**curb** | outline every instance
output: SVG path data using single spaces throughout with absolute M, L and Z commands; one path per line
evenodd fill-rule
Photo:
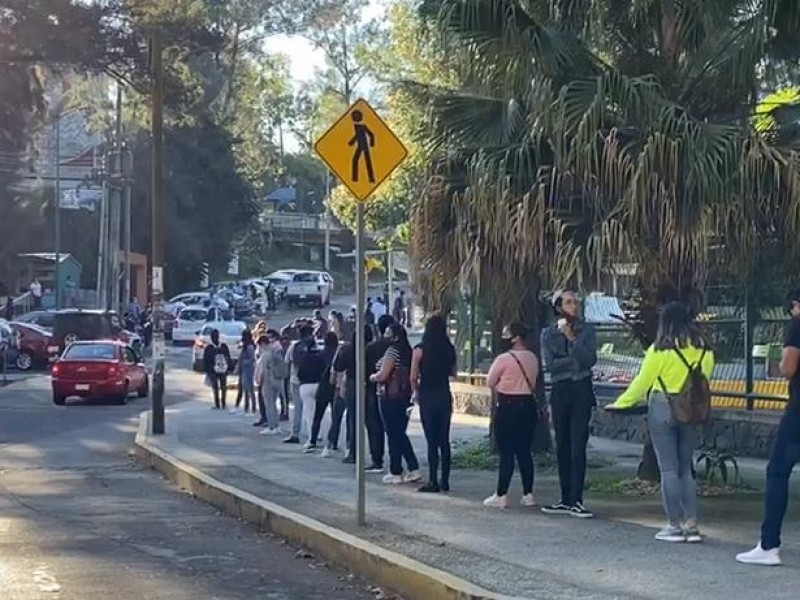
M 140 462 L 164 475 L 168 480 L 228 514 L 258 526 L 260 530 L 267 531 L 305 548 L 328 561 L 349 570 L 373 583 L 397 592 L 409 600 L 526 600 L 522 598 L 494 593 L 450 574 L 364 540 L 353 535 L 224 483 L 173 456 L 152 443 L 149 437 L 150 411 L 141 414 L 135 441 L 135 453 Z

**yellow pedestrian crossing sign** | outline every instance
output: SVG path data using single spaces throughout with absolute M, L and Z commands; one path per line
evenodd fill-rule
M 364 99 L 358 99 L 327 131 L 315 144 L 315 150 L 331 170 L 359 201 L 366 201 L 372 194 L 407 157 L 408 152 L 402 143 L 372 107 Z

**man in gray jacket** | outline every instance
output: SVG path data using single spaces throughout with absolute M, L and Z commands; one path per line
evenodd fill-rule
M 565 290 L 554 293 L 553 300 L 557 321 L 543 330 L 541 336 L 541 349 L 545 368 L 550 375 L 551 387 L 550 403 L 556 438 L 559 477 L 561 489 L 561 501 L 542 508 L 545 514 L 566 514 L 580 518 L 590 518 L 595 516 L 582 504 L 586 470 L 586 452 L 589 436 L 589 424 L 593 408 L 596 404 L 592 381 L 592 368 L 597 360 L 595 327 L 580 318 L 580 302 L 576 293 Z

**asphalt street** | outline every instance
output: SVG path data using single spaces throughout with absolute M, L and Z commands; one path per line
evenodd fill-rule
M 48 376 L 41 374 L 0 388 L 0 598 L 6 600 L 154 600 L 323 599 L 337 600 L 391 597 L 351 574 L 334 569 L 306 553 L 220 513 L 168 484 L 154 473 L 137 466 L 130 452 L 140 411 L 149 408 L 149 400 L 132 400 L 126 407 L 104 402 L 71 402 L 67 407 L 56 407 L 51 401 Z M 181 401 L 180 379 L 189 377 L 190 349 L 169 348 L 168 370 L 176 375 L 168 379 L 167 406 Z M 278 327 L 297 315 L 284 313 L 270 319 Z

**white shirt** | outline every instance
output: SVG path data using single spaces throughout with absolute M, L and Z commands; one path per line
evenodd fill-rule
M 385 304 L 381 301 L 375 301 L 372 306 L 372 311 L 376 319 L 387 314 L 387 308 Z
M 299 380 L 297 372 L 297 366 L 291 359 L 294 349 L 298 342 L 294 341 L 290 343 L 288 348 L 284 359 L 286 363 L 290 365 L 290 383 L 294 385 L 299 385 Z
M 36 297 L 40 297 L 42 294 L 42 287 L 40 283 L 36 281 L 35 281 L 31 283 L 30 288 L 31 294 Z

